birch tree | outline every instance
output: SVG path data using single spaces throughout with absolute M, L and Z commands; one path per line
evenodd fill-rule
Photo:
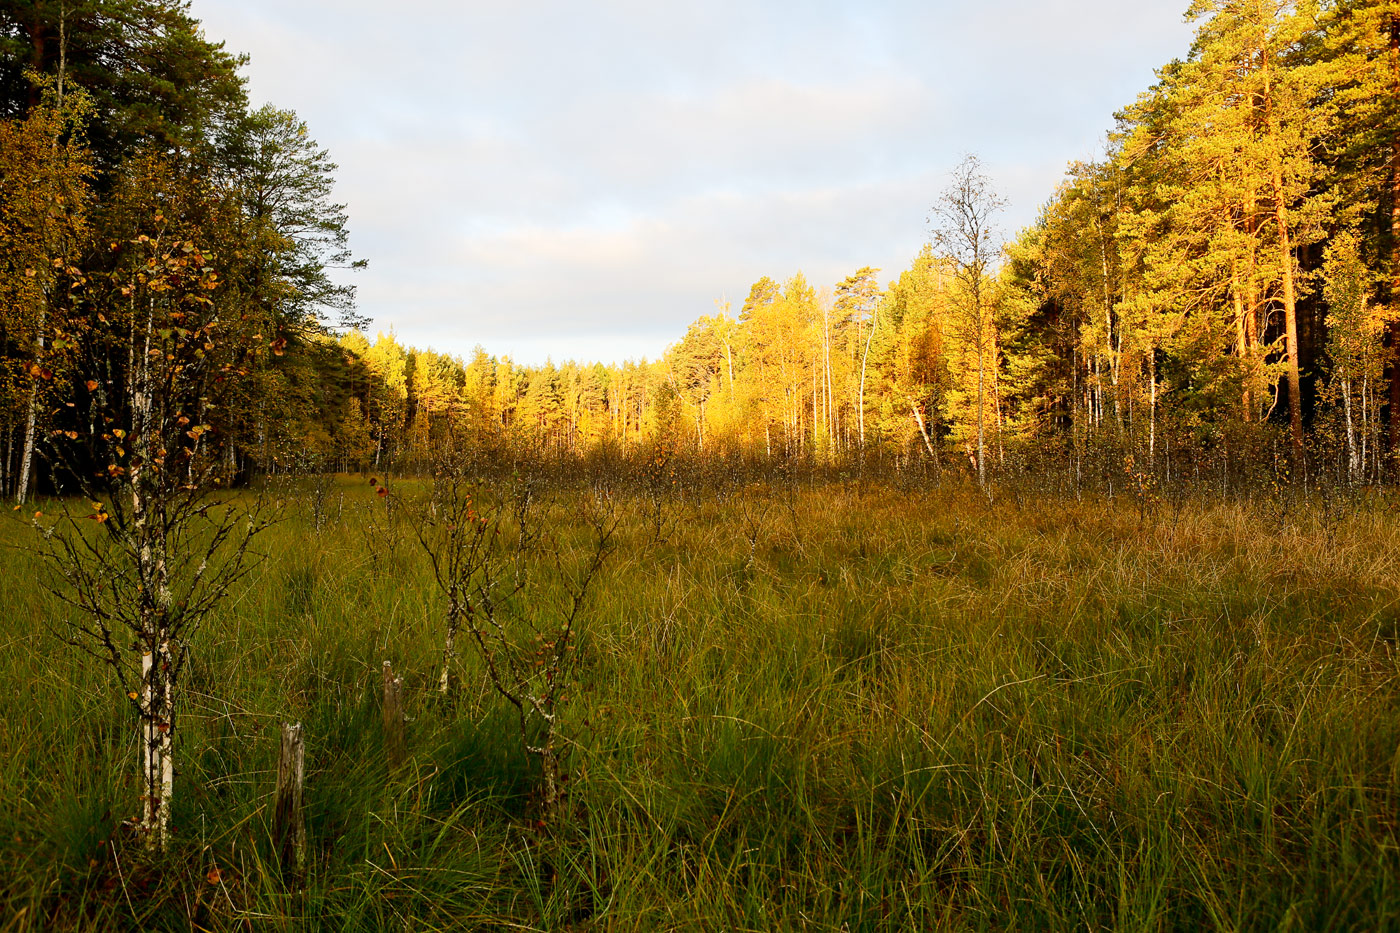
M 22 505 L 29 498 L 36 442 L 46 419 L 41 416 L 53 388 L 55 316 L 68 306 L 79 248 L 86 231 L 92 161 L 82 139 L 88 106 L 82 94 L 69 94 L 66 102 L 59 98 L 56 86 L 50 83 L 44 90 L 42 101 L 24 120 L 0 123 L 0 325 L 6 345 L 13 345 L 20 352 L 5 361 L 13 366 L 5 381 L 13 394 L 11 417 L 17 415 L 22 423 L 19 474 L 15 486 L 15 500 Z
M 59 629 L 67 640 L 109 666 L 138 717 L 140 737 L 138 768 L 139 813 L 132 823 L 151 848 L 163 848 L 171 835 L 180 680 L 189 656 L 192 635 L 248 569 L 248 542 L 265 524 L 256 505 L 242 509 L 235 497 L 220 493 L 223 450 L 230 439 L 222 403 L 248 370 L 249 358 L 260 350 L 249 329 L 258 325 L 234 292 L 225 288 L 220 263 L 232 224 L 233 200 L 159 157 L 143 157 L 130 166 L 108 208 L 104 267 L 79 279 L 84 315 L 73 317 L 57 337 L 76 348 L 69 415 L 52 429 L 48 450 L 74 479 L 89 508 L 42 526 L 45 551 L 58 575 L 50 587 L 72 612 Z
M 977 156 L 968 154 L 954 170 L 949 184 L 933 207 L 933 241 L 936 252 L 952 266 L 956 286 L 954 291 L 955 325 L 960 337 L 975 352 L 977 377 L 976 392 L 976 465 L 979 483 L 986 488 L 986 428 L 989 381 L 995 381 L 997 368 L 991 296 L 990 274 L 1002 249 L 993 220 L 1006 203 L 993 188 Z

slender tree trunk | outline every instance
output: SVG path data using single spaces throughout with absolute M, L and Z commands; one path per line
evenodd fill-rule
M 1103 298 L 1106 330 L 1106 345 L 1113 354 L 1109 362 L 1110 376 L 1114 390 L 1113 395 L 1115 418 L 1121 430 L 1122 423 L 1118 386 L 1118 367 L 1121 356 L 1121 334 L 1117 334 L 1117 344 L 1115 348 L 1115 332 L 1112 300 L 1109 279 L 1109 271 L 1107 259 L 1107 248 L 1101 228 L 1099 233 Z
M 174 777 L 175 681 L 179 660 L 170 635 L 170 614 L 173 608 L 169 584 L 166 531 L 162 516 L 147 493 L 161 482 L 157 470 L 157 452 L 151 448 L 151 436 L 160 423 L 161 413 L 157 411 L 149 365 L 152 322 L 148 317 L 142 335 L 132 340 L 128 363 L 131 382 L 131 467 L 128 475 L 132 534 L 130 545 L 136 553 L 141 618 L 138 642 L 142 655 L 142 688 L 139 700 L 142 727 L 141 788 L 142 810 L 139 826 L 151 848 L 163 849 L 169 839 Z
M 37 412 L 37 377 L 32 377 L 26 420 L 26 428 L 22 450 L 19 476 L 16 488 L 16 502 L 22 506 L 27 500 L 35 440 Z
M 1382 453 L 1383 447 L 1379 417 L 1379 398 L 1372 395 L 1373 390 L 1369 385 L 1369 376 L 1363 381 L 1363 403 L 1370 406 L 1365 416 L 1366 431 L 1363 437 L 1369 441 L 1371 462 L 1375 481 L 1379 483 L 1383 479 Z M 1374 429 L 1374 440 L 1370 439 Z
M 859 404 L 858 408 L 859 426 L 859 441 L 861 457 L 863 461 L 865 446 L 865 432 L 864 399 L 868 357 L 871 345 L 878 323 L 878 310 L 872 314 L 872 326 L 866 341 L 862 358 L 861 373 L 859 387 Z
M 1396 242 L 1400 234 L 1400 131 L 1393 127 L 1388 181 L 1390 190 L 1391 209 L 1387 218 L 1390 267 L 1390 300 L 1392 316 L 1400 304 L 1400 243 Z M 1389 400 L 1388 449 L 1392 472 L 1400 465 L 1400 317 L 1395 317 L 1386 325 L 1389 348 Z M 1400 99 L 1400 14 L 1392 14 L 1389 23 L 1392 80 L 1391 95 Z
M 1237 263 L 1232 263 L 1232 292 L 1235 316 L 1236 332 L 1236 352 L 1243 372 L 1241 401 L 1243 421 L 1248 422 L 1252 420 L 1253 403 L 1251 389 L 1251 382 L 1247 368 L 1249 352 L 1246 331 L 1244 302 L 1236 269 Z
M 1258 364 L 1255 352 L 1261 341 L 1261 329 L 1259 319 L 1260 306 L 1257 274 L 1258 224 L 1257 201 L 1254 188 L 1251 182 L 1246 204 L 1247 256 L 1244 313 L 1246 357 L 1245 379 L 1250 401 L 1250 410 L 1247 420 L 1253 422 L 1260 406 L 1255 390 L 1264 391 L 1259 379 Z
M 985 391 L 984 340 L 979 333 L 978 342 L 978 415 L 977 438 L 977 467 L 979 483 L 984 488 L 986 484 L 985 457 L 984 419 L 985 403 Z
M 836 445 L 836 393 L 832 389 L 832 318 L 823 310 L 822 315 L 822 393 L 826 403 L 826 430 L 827 444 Z
M 460 620 L 460 610 L 454 601 L 453 605 L 449 607 L 447 628 L 445 636 L 444 647 L 443 668 L 439 681 L 439 692 L 444 695 L 449 692 L 452 674 L 456 667 L 457 657 L 455 642 Z
M 1289 363 L 1287 375 L 1290 400 L 1290 421 L 1292 450 L 1295 461 L 1301 465 L 1304 449 L 1304 439 L 1302 423 L 1302 406 L 1295 282 L 1295 262 L 1284 200 L 1281 170 L 1275 166 L 1273 179 L 1279 243 L 1279 254 L 1282 265 L 1282 295 Z
M 174 733 L 175 687 L 173 675 L 175 661 L 169 640 L 161 638 L 153 650 L 142 654 L 142 687 L 140 703 L 142 737 L 141 774 L 142 807 L 139 828 L 150 848 L 160 850 L 168 843 L 171 827 L 170 823 L 174 784 Z M 165 633 L 157 631 L 157 638 Z
M 1094 383 L 1091 388 L 1090 401 L 1092 408 L 1092 422 L 1097 429 L 1102 425 L 1102 388 L 1101 359 L 1099 353 L 1094 354 Z
M 22 506 L 28 499 L 33 459 L 37 434 L 37 417 L 39 398 L 39 374 L 31 376 L 26 418 L 26 426 L 21 456 L 20 471 L 16 491 L 16 502 Z M 43 352 L 46 345 L 46 333 L 48 313 L 46 297 L 39 313 L 36 342 L 38 349 L 35 359 L 35 366 L 42 365 Z
M 909 403 L 925 447 L 931 459 L 935 458 L 935 452 L 922 413 L 915 401 L 911 398 Z
M 1000 393 L 999 366 L 1000 353 L 998 336 L 994 324 L 991 328 L 989 358 L 991 365 L 991 388 L 996 431 L 995 436 L 999 464 L 1004 464 L 1005 460 L 1002 401 Z
M 551 816 L 555 816 L 563 800 L 562 790 L 564 777 L 558 748 L 556 746 L 556 728 L 552 704 L 548 704 L 546 710 L 542 711 L 545 724 L 543 741 L 540 747 L 541 767 L 544 786 L 543 801 L 545 812 Z
M 1359 433 L 1360 437 L 1360 461 L 1363 478 L 1370 465 L 1370 439 L 1372 410 L 1370 404 L 1370 395 L 1369 374 L 1363 372 L 1363 378 L 1361 392 L 1361 412 Z
M 1149 466 L 1155 469 L 1155 446 L 1157 403 L 1157 387 L 1155 357 L 1156 350 L 1153 346 L 1149 351 L 1150 404 L 1149 453 Z
M 1359 471 L 1359 465 L 1357 447 L 1352 414 L 1352 391 L 1351 380 L 1343 380 L 1342 387 L 1344 395 L 1345 432 L 1348 467 L 1348 480 L 1355 484 Z

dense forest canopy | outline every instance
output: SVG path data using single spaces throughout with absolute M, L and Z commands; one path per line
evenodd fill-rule
M 463 446 L 563 457 L 664 447 L 677 454 L 916 469 L 992 470 L 1069 464 L 1079 477 L 1182 476 L 1254 462 L 1284 472 L 1365 483 L 1391 479 L 1400 438 L 1400 254 L 1400 0 L 1196 0 L 1186 14 L 1198 27 L 1191 54 L 1160 69 L 1157 83 L 1122 108 L 1100 159 L 1073 164 L 1032 227 L 999 239 L 996 189 L 974 158 L 959 166 L 933 204 L 928 241 L 904 270 L 855 269 L 840 283 L 811 283 L 793 269 L 755 283 L 741 306 L 698 318 L 660 359 L 609 365 L 572 362 L 526 367 L 481 349 L 465 360 L 366 334 L 350 289 L 331 270 L 352 265 L 345 207 L 332 200 L 335 166 L 293 112 L 249 107 L 239 72 L 243 60 L 205 37 L 181 0 L 31 0 L 0 5 L 0 485 L 18 496 L 49 475 L 33 453 L 44 438 L 71 439 L 105 387 L 124 379 L 120 360 L 100 376 L 93 367 L 137 346 L 134 301 L 144 301 L 145 327 L 183 337 L 196 332 L 217 374 L 194 398 L 199 423 L 232 439 L 232 470 L 420 468 L 444 451 Z

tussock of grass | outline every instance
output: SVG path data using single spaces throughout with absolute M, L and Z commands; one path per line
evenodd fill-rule
M 567 814 L 541 825 L 532 763 L 522 754 L 515 721 L 468 657 L 460 692 L 439 699 L 440 606 L 413 540 L 375 511 L 383 505 L 347 480 L 344 512 L 318 533 L 302 503 L 260 543 L 267 560 L 195 644 L 180 738 L 176 848 L 155 865 L 129 847 L 117 826 L 130 808 L 135 728 L 104 676 L 44 629 L 60 612 L 39 592 L 23 526 L 10 526 L 0 625 L 0 795 L 0 930 L 101 929 L 445 930 L 456 929 L 1378 929 L 1400 924 L 1397 750 L 1400 746 L 1400 525 L 1383 504 L 1203 502 L 1153 505 L 1011 496 L 994 505 L 969 490 L 902 491 L 857 483 L 672 501 L 676 533 L 659 541 L 641 503 L 620 494 L 621 546 L 596 587 L 579 647 L 578 684 L 563 710 L 571 779 Z M 306 724 L 310 861 L 303 883 L 287 885 L 272 860 L 268 824 L 278 722 Z M 391 776 L 381 754 L 378 665 L 388 657 L 410 692 L 410 766 Z M 584 537 L 570 494 L 557 495 L 548 524 L 565 546 Z

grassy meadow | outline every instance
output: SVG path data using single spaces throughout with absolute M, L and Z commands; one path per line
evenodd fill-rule
M 492 693 L 477 656 L 464 649 L 461 690 L 439 698 L 443 603 L 409 529 L 390 518 L 364 478 L 342 477 L 329 494 L 319 529 L 309 487 L 287 490 L 283 519 L 255 542 L 264 559 L 196 637 L 181 692 L 174 846 L 153 861 L 119 827 L 135 808 L 136 719 L 108 674 L 50 631 L 65 610 L 35 582 L 53 574 L 31 551 L 35 531 L 18 519 L 0 526 L 0 682 L 0 933 L 48 930 L 1313 930 L 1400 929 L 1400 515 L 1383 499 L 1152 502 L 1003 495 L 991 505 L 973 489 L 846 483 L 752 487 L 662 501 L 661 534 L 646 498 L 617 494 L 618 545 L 593 586 L 579 638 L 575 683 L 559 716 L 569 749 L 567 805 L 546 819 L 512 711 Z M 279 725 L 290 720 L 306 726 L 309 863 L 303 879 L 283 880 L 268 835 Z M 379 695 L 383 659 L 403 675 L 409 703 L 408 764 L 392 774 L 384 761 Z M 562 539 L 584 535 L 575 492 L 549 496 L 547 526 Z

